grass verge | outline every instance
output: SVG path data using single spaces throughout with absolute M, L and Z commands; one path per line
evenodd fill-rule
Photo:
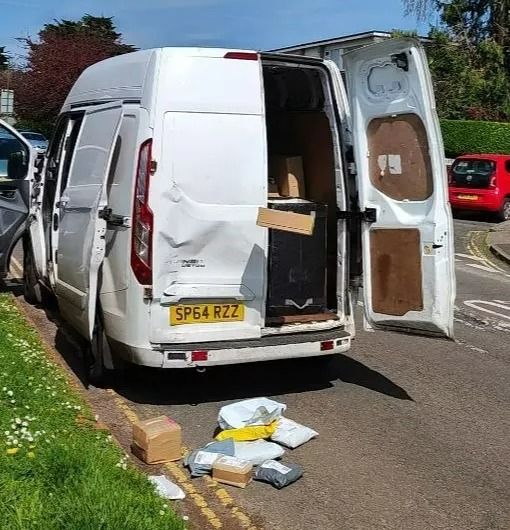
M 125 455 L 106 432 L 96 429 L 92 413 L 81 395 L 69 383 L 61 368 L 51 360 L 37 335 L 17 309 L 10 295 L 0 293 L 0 516 L 2 530 L 171 530 L 184 528 L 184 524 L 167 503 L 156 494 L 144 475 L 129 465 Z

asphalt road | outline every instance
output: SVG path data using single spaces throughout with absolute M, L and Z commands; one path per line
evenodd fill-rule
M 510 272 L 499 262 L 485 254 L 483 243 L 490 224 L 474 219 L 455 221 L 457 287 L 456 342 L 386 333 L 360 332 L 348 356 L 339 356 L 327 370 L 309 361 L 275 363 L 210 370 L 203 374 L 193 372 L 161 373 L 141 370 L 115 384 L 114 390 L 143 418 L 166 413 L 182 425 L 185 444 L 193 449 L 211 441 L 219 407 L 234 400 L 264 395 L 288 404 L 287 416 L 318 430 L 319 437 L 294 451 L 288 451 L 284 459 L 301 464 L 306 469 L 303 479 L 281 492 L 256 482 L 245 490 L 227 489 L 239 507 L 263 528 L 274 530 L 364 530 L 368 529 L 415 530 L 475 530 L 510 529 L 510 352 L 508 346 L 510 323 Z M 74 367 L 73 346 L 64 344 L 68 335 L 49 323 L 39 314 L 36 318 L 50 342 L 54 342 Z M 88 394 L 116 430 L 122 420 L 108 409 L 113 406 L 104 391 L 91 389 Z

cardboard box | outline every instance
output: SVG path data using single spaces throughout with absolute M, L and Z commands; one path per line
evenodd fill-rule
M 252 480 L 253 464 L 247 461 L 239 459 L 235 457 L 223 456 L 214 462 L 212 470 L 212 475 L 213 479 L 219 482 L 238 487 L 245 488 Z
M 315 219 L 310 215 L 306 215 L 283 211 L 265 208 L 259 208 L 257 220 L 257 225 L 262 227 L 296 233 L 309 236 L 313 234 L 314 224 Z
M 278 190 L 281 196 L 286 197 L 305 198 L 305 182 L 302 157 L 271 156 L 269 160 L 269 177 L 270 183 L 273 178 L 276 182 Z
M 131 448 L 133 454 L 148 464 L 154 464 L 172 461 L 176 461 L 181 459 L 181 453 L 182 437 L 181 428 L 177 423 L 165 416 L 161 416 L 152 419 L 139 422 L 133 425 L 132 434 L 133 438 Z

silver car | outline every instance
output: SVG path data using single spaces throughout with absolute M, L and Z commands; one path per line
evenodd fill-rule
M 42 134 L 34 132 L 26 131 L 20 131 L 20 134 L 26 138 L 30 142 L 37 152 L 39 156 L 46 152 L 48 145 L 48 141 Z

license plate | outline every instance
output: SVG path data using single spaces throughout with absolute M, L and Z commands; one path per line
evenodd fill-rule
M 184 305 L 171 306 L 170 311 L 170 325 L 176 325 L 210 323 L 212 323 L 244 321 L 244 304 L 186 304 Z
M 477 200 L 478 196 L 474 195 L 459 195 L 458 197 L 459 199 L 468 200 Z

